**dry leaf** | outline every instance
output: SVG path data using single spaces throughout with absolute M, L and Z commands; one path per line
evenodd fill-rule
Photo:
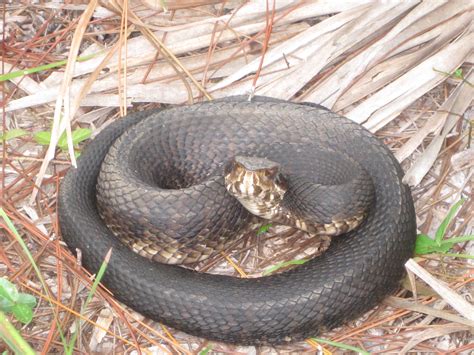
M 469 320 L 474 321 L 474 306 L 469 303 L 462 297 L 446 285 L 443 281 L 439 280 L 434 277 L 417 263 L 413 259 L 409 259 L 405 265 L 409 272 L 412 272 L 418 276 L 435 290 L 439 295 L 442 298 L 462 315 Z

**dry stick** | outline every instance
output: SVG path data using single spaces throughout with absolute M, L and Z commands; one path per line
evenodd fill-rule
M 438 280 L 422 267 L 411 258 L 406 264 L 407 269 L 415 274 L 431 286 L 431 288 L 437 292 L 442 298 L 456 310 L 461 314 L 465 316 L 468 320 L 474 321 L 474 307 L 470 304 L 462 297 L 455 292 L 445 284 L 442 281 Z
M 95 81 L 98 77 L 103 69 L 108 63 L 108 62 L 120 47 L 120 40 L 111 48 L 91 74 L 88 77 L 81 90 L 74 100 L 73 105 L 73 112 L 75 112 L 80 108 L 80 103 L 90 90 Z M 120 84 L 119 87 L 120 89 Z
M 234 261 L 223 251 L 222 250 L 221 254 L 234 269 L 239 273 L 242 278 L 248 278 L 248 276 Z
M 76 166 L 69 121 L 70 117 L 61 117 L 61 108 L 64 102 L 64 96 L 60 94 L 56 102 L 51 139 L 46 154 L 35 182 L 36 186 L 40 186 L 49 163 L 54 157 L 56 146 L 62 131 L 66 128 L 68 147 L 72 165 Z M 86 9 L 82 14 L 72 40 L 71 46 L 65 71 L 65 76 L 62 82 L 60 92 L 67 93 L 71 82 L 76 58 L 77 58 L 81 40 L 86 30 L 86 26 L 94 11 L 97 5 L 98 0 L 91 0 Z M 30 206 L 35 200 L 38 192 L 37 188 L 34 188 L 29 202 Z M 69 112 L 69 107 L 65 109 Z
M 275 14 L 275 4 L 276 0 L 273 0 L 273 4 L 271 17 L 269 20 L 269 13 L 268 15 L 269 7 L 268 0 L 266 0 L 266 21 L 265 40 L 263 44 L 261 58 L 255 75 L 252 84 L 251 92 L 249 96 L 249 101 L 253 97 L 256 89 L 256 84 L 261 72 L 263 65 L 264 58 L 268 48 L 268 44 L 270 39 L 273 27 L 273 23 Z
M 158 48 L 155 56 L 153 60 L 148 67 L 146 72 L 144 74 L 143 78 L 141 82 L 142 84 L 146 84 L 148 76 L 149 76 L 160 55 L 160 48 Z M 172 10 L 170 16 L 170 20 L 173 20 L 175 15 L 175 10 Z M 168 32 L 165 32 L 162 37 L 162 42 L 164 43 L 166 39 Z
M 1 193 L 0 198 L 6 200 L 5 192 L 9 189 L 5 184 L 7 157 L 8 144 L 6 139 L 6 135 L 2 135 L 2 147 L 3 145 L 2 154 L 2 172 Z M 6 115 L 5 108 L 8 101 L 16 91 L 16 89 L 23 79 L 23 76 L 16 84 L 15 88 L 11 91 L 10 95 L 6 96 L 5 89 L 5 83 L 3 80 L 1 84 L 2 88 L 3 101 L 2 110 L 2 132 L 6 132 Z M 2 48 L 2 53 L 5 52 L 5 30 L 2 34 L 3 40 L 1 44 Z M 2 74 L 6 73 L 5 72 L 5 63 L 2 55 Z M 8 164 L 15 170 L 17 169 L 8 160 Z M 18 172 L 18 176 L 16 180 L 18 181 L 20 175 L 22 175 L 21 172 Z M 4 11 L 3 16 L 5 20 L 6 11 Z M 13 66 L 10 66 L 10 70 L 12 70 Z M 54 48 L 54 43 L 53 45 L 50 49 Z
M 455 333 L 463 331 L 467 331 L 471 330 L 467 326 L 450 323 L 439 326 L 433 326 L 427 329 L 412 336 L 410 340 L 403 347 L 398 354 L 401 355 L 405 355 L 405 354 L 423 341 L 437 337 L 445 336 L 451 333 Z
M 213 30 L 212 31 L 210 40 L 210 44 L 208 48 L 207 55 L 205 63 L 203 72 L 202 75 L 201 84 L 205 89 L 207 82 L 207 77 L 208 71 L 213 53 L 214 53 L 217 46 L 218 41 L 216 40 L 215 40 L 217 29 L 218 29 L 219 21 L 216 21 L 213 26 Z M 220 17 L 224 8 L 224 3 L 222 3 L 218 13 L 218 17 Z M 236 12 L 234 11 L 231 15 L 226 24 L 228 25 L 230 19 L 234 16 Z
M 5 199 L 5 179 L 6 173 L 5 175 L 6 165 L 6 149 L 7 151 L 6 135 L 2 133 L 2 174 L 1 191 L 0 198 Z M 2 81 L 1 85 L 2 105 L 2 132 L 6 132 L 6 114 L 5 109 L 6 105 L 5 96 L 5 83 L 6 82 Z M 5 72 L 5 65 L 3 57 L 3 53 L 5 53 L 6 44 L 5 39 L 6 32 L 4 27 L 2 34 L 2 41 L 0 44 L 2 55 L 2 59 L 1 70 L 2 76 Z M 3 11 L 2 18 L 4 24 L 6 24 L 6 2 L 4 2 L 2 7 Z
M 336 341 L 341 341 L 348 338 L 361 333 L 366 330 L 371 329 L 384 323 L 389 321 L 394 320 L 407 314 L 411 313 L 411 311 L 403 310 L 399 310 L 393 314 L 377 321 L 357 328 L 353 330 L 342 335 L 336 334 L 334 339 L 331 340 Z M 458 288 L 463 286 L 466 284 L 471 283 L 474 279 L 468 279 L 464 280 L 454 287 L 452 288 Z M 431 298 L 431 299 L 422 303 L 425 305 L 430 304 L 437 300 L 436 298 Z
M 4 215 L 4 219 L 6 223 L 8 228 L 6 228 L 7 233 L 11 235 L 13 239 L 18 241 L 22 245 L 23 253 L 27 256 L 28 263 L 25 262 L 25 264 L 34 268 L 35 273 L 41 284 L 41 286 L 44 290 L 49 299 L 52 299 L 50 287 L 46 282 L 36 261 L 36 255 L 41 255 L 46 248 L 46 245 L 40 248 L 39 252 L 33 257 L 22 240 L 21 236 L 15 228 L 13 222 L 6 211 L 1 210 Z M 52 307 L 52 303 L 50 303 L 52 309 L 53 317 L 54 321 L 59 324 L 59 315 L 56 310 Z M 62 332 L 60 332 L 61 339 L 64 346 L 65 338 Z
M 146 329 L 150 331 L 162 340 L 166 342 L 168 345 L 173 346 L 177 349 L 186 354 L 192 355 L 189 351 L 185 349 L 178 343 L 157 332 L 157 330 L 148 325 L 142 321 L 137 319 L 128 311 L 121 306 L 117 302 L 106 288 L 102 285 L 104 289 L 99 291 L 105 292 L 107 302 L 112 305 L 114 309 L 118 309 L 125 315 L 139 324 Z M 143 331 L 138 328 L 134 328 L 140 335 L 146 339 L 151 343 L 155 345 L 159 345 Z
M 400 308 L 410 310 L 418 313 L 422 313 L 453 322 L 459 323 L 474 328 L 474 321 L 465 318 L 448 312 L 440 310 L 421 304 L 404 299 L 396 297 L 391 296 L 384 300 L 384 303 L 394 308 Z
M 222 61 L 222 64 L 215 68 L 214 73 L 218 71 L 221 67 L 228 63 L 231 59 L 235 57 L 240 51 L 244 49 L 245 45 L 254 41 L 258 43 L 257 38 L 261 35 L 266 32 L 266 27 L 255 34 L 251 36 L 249 35 L 247 39 L 241 42 L 235 52 L 229 56 L 229 61 Z M 278 21 L 284 18 L 294 10 L 301 5 L 297 5 L 285 11 L 275 19 L 274 23 L 278 23 Z M 234 32 L 236 32 L 228 25 L 228 20 L 225 24 L 228 29 Z M 229 19 L 229 20 L 237 13 L 233 13 Z M 218 38 L 219 39 L 222 34 L 222 31 Z M 216 40 L 216 47 L 218 43 Z M 243 2 L 242 6 L 245 4 Z
M 168 337 L 173 343 L 178 344 L 178 342 L 171 332 L 169 330 L 164 324 L 160 323 L 160 325 L 162 329 Z
M 86 322 L 104 331 L 111 336 L 120 340 L 124 342 L 125 344 L 133 346 L 134 344 L 119 335 L 100 325 L 91 320 L 87 317 L 76 311 L 66 306 L 60 302 L 43 294 L 25 283 L 21 282 L 21 285 L 25 288 L 39 297 L 54 304 L 60 308 L 72 314 Z
M 9 210 L 15 211 L 15 217 L 21 216 L 21 224 L 25 229 L 33 234 L 34 232 L 33 227 L 39 233 L 43 233 L 37 229 L 36 226 L 15 210 L 13 205 L 9 204 L 8 203 L 7 208 Z M 36 263 L 50 244 L 52 240 L 47 236 L 43 234 L 45 237 L 46 241 L 39 244 L 41 245 L 39 251 L 33 256 Z M 29 269 L 31 269 L 31 265 L 25 264 L 21 265 L 19 269 L 10 277 L 14 279 L 20 275 L 21 273 L 25 272 Z M 60 297 L 61 291 L 61 279 L 59 279 L 58 286 L 58 297 Z M 52 217 L 53 211 L 49 207 L 46 207 L 48 215 Z M 54 228 L 57 236 L 57 226 Z M 56 244 L 58 244 L 58 240 L 56 238 Z M 57 260 L 61 260 L 60 255 Z M 60 275 L 59 271 L 57 275 Z M 62 264 L 61 262 L 57 264 Z
M 24 273 L 28 274 L 25 276 L 29 276 L 31 275 L 27 275 L 32 271 L 33 266 L 26 261 L 28 260 L 23 260 L 23 261 L 20 267 L 13 273 L 9 276 L 9 280 L 12 281 L 16 280 L 20 275 Z M 42 245 L 41 245 L 38 251 L 35 252 L 32 256 L 34 260 L 37 265 L 40 258 L 44 253 L 49 245 L 50 244 L 46 243 Z M 10 229 L 6 228 L 7 234 L 11 235 L 9 236 L 13 238 L 14 238 L 14 232 L 9 230 Z
M 108 300 L 109 296 L 106 296 L 107 301 L 115 308 L 120 310 L 121 306 L 118 306 L 113 299 L 109 299 Z M 152 331 L 159 337 L 166 341 L 168 341 L 164 337 L 155 331 L 155 330 L 139 321 L 139 322 L 150 330 Z M 181 348 L 178 343 L 173 345 L 175 346 L 182 351 L 186 352 L 186 350 Z M 147 337 L 144 333 L 140 331 L 141 334 L 151 342 L 154 343 L 151 339 Z M 75 259 L 70 255 L 71 254 L 67 255 L 70 259 Z M 105 290 L 100 290 L 100 294 L 101 293 Z M 65 308 L 65 306 L 61 305 L 61 307 Z M 113 335 L 109 330 L 108 333 L 112 334 Z M 94 323 L 88 320 L 90 322 L 94 324 L 96 323 Z M 129 315 L 127 311 L 128 316 L 130 316 L 130 313 Z M 41 235 L 39 231 L 37 232 Z M 89 283 L 89 281 L 91 280 L 87 279 Z M 27 285 L 26 287 L 30 289 Z M 53 302 L 54 303 L 58 304 L 59 303 Z M 126 319 L 125 317 L 122 318 Z M 101 295 L 104 296 L 104 294 Z M 45 298 L 48 299 L 50 298 Z M 121 313 L 123 312 L 118 312 Z
M 203 87 L 206 87 L 208 76 L 208 72 L 212 56 L 216 50 L 219 40 L 223 33 L 223 29 L 219 34 L 215 40 L 215 36 L 218 28 L 219 21 L 215 21 L 210 41 L 210 45 L 207 53 L 207 57 L 203 73 L 202 83 Z M 224 23 L 224 27 L 232 31 L 234 30 L 229 26 L 230 22 L 238 12 L 245 4 L 245 2 L 242 2 L 237 9 L 234 10 L 229 17 Z M 224 8 L 224 1 L 219 10 L 220 15 Z M 236 36 L 236 38 L 240 43 L 239 36 Z M 231 57 L 235 56 L 233 54 Z
M 7 268 L 7 273 L 10 272 L 14 272 L 15 269 L 13 265 L 10 261 L 6 253 L 6 248 L 0 248 L 0 262 L 4 264 Z M 2 222 L 0 222 L 0 229 L 5 229 L 8 227 Z
M 177 58 L 175 57 L 176 61 L 169 57 L 169 55 L 165 52 L 163 52 L 164 57 L 175 71 L 177 76 L 180 78 L 186 88 L 188 95 L 188 103 L 191 104 L 193 103 L 193 93 L 191 88 L 185 77 L 178 67 L 177 62 L 184 68 Z M 160 43 L 164 46 L 163 42 L 156 37 L 153 32 L 148 29 L 145 25 L 139 25 L 139 28 L 143 35 L 150 40 L 151 43 L 155 45 L 156 48 L 162 51 L 164 47 L 162 47 L 156 43 Z M 137 18 L 139 18 L 135 14 L 131 13 Z M 193 75 L 188 71 L 189 75 Z M 170 53 L 172 52 L 167 51 Z M 194 77 L 193 78 L 195 81 Z
M 60 247 L 59 240 L 57 237 L 54 242 L 55 246 L 57 263 L 56 264 L 57 296 L 56 298 L 59 303 L 62 296 L 62 282 L 63 274 L 62 261 L 60 257 Z M 56 322 L 52 322 L 47 338 L 43 346 L 41 353 L 42 355 L 46 355 L 54 338 L 57 336 L 57 327 Z M 58 236 L 57 207 L 56 210 L 56 216 L 55 223 L 51 223 L 54 231 Z M 57 175 L 56 180 L 56 196 L 58 195 L 59 187 L 59 178 Z M 56 304 L 56 314 L 59 314 L 59 308 Z M 66 323 L 67 319 L 63 319 L 62 327 Z
M 124 0 L 122 5 L 121 14 L 121 22 L 119 34 L 119 40 L 120 48 L 118 56 L 118 67 L 117 71 L 118 79 L 118 87 L 119 101 L 120 115 L 124 117 L 127 113 L 127 104 L 126 100 L 127 96 L 127 70 L 128 50 L 127 46 L 128 30 L 128 1 Z M 124 47 L 125 53 L 125 62 L 123 66 L 123 76 L 121 75 L 122 59 L 122 48 Z M 123 47 L 124 42 L 125 44 Z
M 432 199 L 437 202 L 433 202 L 433 205 L 443 200 L 439 198 L 439 195 L 443 186 L 442 184 L 443 184 L 449 173 L 449 167 L 444 164 L 443 163 L 441 168 L 442 174 L 439 178 L 439 180 L 432 194 Z M 428 214 L 423 224 L 417 227 L 422 231 L 425 232 L 425 231 L 429 231 L 433 218 L 433 210 L 430 208 L 427 212 Z
M 43 160 L 44 159 L 32 157 L 20 155 L 10 154 L 10 160 L 15 161 L 37 162 L 42 162 Z M 50 162 L 55 164 L 66 165 L 70 165 L 70 162 L 65 160 L 52 159 Z M 4 188 L 8 190 L 8 186 Z M 8 185 L 10 186 L 15 185 L 13 184 Z M 18 182 L 18 181 L 19 180 L 15 181 Z
M 29 182 L 33 185 L 33 189 L 37 189 L 39 193 L 40 192 L 45 195 L 47 195 L 46 193 L 41 186 L 36 185 L 33 179 L 33 178 L 28 175 L 28 172 L 22 171 L 20 170 L 16 167 L 7 159 L 7 164 L 20 175 L 22 176 L 25 182 Z M 30 170 L 29 172 L 31 172 L 34 170 L 34 166 L 33 168 L 29 169 Z M 1 198 L 5 201 L 7 201 L 6 197 L 5 199 Z M 8 186 L 12 186 L 11 184 Z M 14 210 L 14 208 L 11 209 Z
M 455 142 L 447 147 L 438 154 L 437 158 L 439 158 L 446 153 L 446 155 L 443 160 L 441 166 L 441 170 L 442 174 L 438 181 L 435 189 L 432 195 L 436 202 L 431 205 L 433 205 L 441 200 L 439 197 L 443 184 L 447 177 L 451 169 L 451 165 L 450 160 L 453 154 L 454 154 L 451 149 L 456 144 L 458 144 L 459 140 L 456 140 Z M 433 218 L 433 213 L 431 209 L 428 211 L 428 215 L 425 220 L 425 221 L 421 227 L 428 230 Z
M 471 220 L 473 216 L 472 212 L 474 203 L 472 199 L 468 199 L 463 205 L 460 210 L 459 210 L 457 219 L 462 221 L 459 226 L 455 229 L 451 235 L 453 236 L 457 236 L 463 234 L 461 231 L 467 230 L 466 226 Z M 469 180 L 467 178 L 466 185 Z M 464 209 L 465 211 L 467 213 L 464 213 Z M 465 184 L 463 184 L 464 188 Z
M 444 102 L 440 108 L 426 121 L 422 128 L 418 129 L 417 132 L 410 137 L 395 154 L 396 159 L 401 162 L 410 156 L 429 134 L 441 130 L 450 114 L 453 114 L 450 112 L 457 100 L 462 87 L 462 85 L 458 85 L 451 94 Z
M 169 62 L 173 67 L 177 67 L 182 70 L 192 82 L 196 87 L 208 100 L 212 100 L 212 98 L 196 79 L 194 77 L 191 72 L 186 69 L 175 55 L 166 47 L 162 41 L 157 38 L 154 34 L 141 20 L 134 12 L 130 12 L 132 19 L 140 29 L 140 30 L 150 41 L 154 45 L 162 51 L 165 56 L 165 58 L 169 58 Z M 188 95 L 190 95 L 190 100 L 192 103 L 192 93 L 186 80 L 182 80 L 188 89 Z M 179 75 L 181 74 L 178 70 L 177 73 Z
M 26 227 L 30 233 L 40 238 L 39 244 L 44 245 L 49 243 L 49 238 L 36 228 L 36 226 L 30 224 L 22 215 L 15 211 L 16 218 Z M 102 285 L 103 287 L 97 290 L 102 296 L 118 313 L 122 315 L 122 319 L 129 325 L 128 321 L 121 311 L 123 307 L 117 304 L 109 290 Z M 66 253 L 59 255 L 60 260 L 67 260 L 72 265 L 76 265 L 76 258 L 69 253 Z M 160 338 L 169 343 L 170 340 L 158 333 L 152 328 L 139 321 L 138 322 L 146 327 L 154 333 Z M 89 284 L 91 281 L 89 275 L 85 273 L 78 275 L 84 283 Z M 139 330 L 140 334 L 152 343 L 158 345 L 150 338 L 146 334 Z M 186 352 L 186 350 L 181 348 L 178 344 L 172 344 L 180 350 Z M 124 310 L 128 317 L 133 319 L 129 312 Z M 76 267 L 67 266 L 74 271 L 78 269 Z M 63 309 L 67 306 L 60 305 Z M 79 271 L 83 271 L 82 267 Z M 44 298 L 47 300 L 50 298 Z M 109 331 L 108 333 L 113 334 Z
M 322 352 L 325 355 L 332 355 L 332 352 L 326 349 L 317 342 L 317 341 L 313 339 L 309 339 L 305 342 L 314 348 L 317 349 L 318 353 L 318 354 Z
M 72 27 L 76 24 L 79 19 L 75 19 L 65 28 L 59 32 L 59 36 L 50 46 L 47 50 L 38 57 L 38 59 L 31 63 L 31 66 L 39 66 L 46 57 L 60 42 L 67 34 Z M 28 45 L 18 54 L 16 62 L 10 66 L 9 72 L 11 72 L 15 66 L 19 63 L 22 57 L 27 51 L 32 46 Z M 4 103 L 6 107 L 6 104 L 16 92 L 17 88 L 26 76 L 21 76 L 16 84 L 15 87 L 8 96 L 4 99 Z M 42 25 L 35 34 L 35 36 L 29 42 L 33 41 L 46 29 L 50 19 L 47 19 Z M 54 33 L 50 35 L 52 37 L 58 35 Z M 43 40 L 47 36 L 42 36 Z M 5 44 L 5 41 L 1 42 Z M 4 30 L 3 34 L 6 32 Z M 1 73 L 4 74 L 4 71 Z
M 23 283 L 20 283 L 26 288 L 40 296 L 40 297 L 57 305 L 63 309 L 97 327 L 105 331 L 110 335 L 115 337 L 123 341 L 129 345 L 134 345 L 134 344 L 122 338 L 116 334 L 109 330 L 97 324 L 91 320 L 87 318 L 81 314 L 62 304 L 62 303 L 51 298 Z M 98 289 L 99 293 L 104 297 L 107 302 L 112 305 L 115 310 L 119 309 L 119 310 L 123 307 L 116 303 L 109 291 L 102 285 L 103 287 Z M 150 327 L 145 325 L 148 329 L 153 331 L 156 335 L 166 342 L 170 343 L 170 340 L 158 333 Z M 140 330 L 141 335 L 153 344 L 158 346 L 160 345 L 156 343 L 144 333 Z M 171 345 L 176 346 L 180 350 L 186 352 L 186 350 L 180 347 L 179 344 L 175 344 L 171 343 Z M 88 278 L 86 276 L 84 281 L 88 284 L 91 280 Z M 129 312 L 125 311 L 128 317 L 133 318 Z M 140 324 L 144 325 L 142 322 L 137 320 Z M 122 319 L 127 319 L 124 315 Z

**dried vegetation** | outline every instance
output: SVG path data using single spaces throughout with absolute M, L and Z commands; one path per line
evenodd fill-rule
M 79 267 L 59 237 L 56 209 L 56 193 L 61 179 L 74 157 L 71 130 L 79 126 L 92 129 L 93 135 L 128 111 L 228 96 L 233 94 L 266 95 L 299 102 L 308 101 L 322 104 L 362 124 L 381 138 L 392 149 L 406 171 L 405 182 L 412 185 L 420 232 L 432 236 L 451 206 L 462 197 L 466 199 L 447 231 L 447 237 L 473 234 L 473 172 L 474 150 L 472 146 L 474 62 L 473 1 L 304 1 L 212 1 L 208 0 L 166 1 L 89 1 L 67 2 L 3 2 L 1 23 L 2 91 L 3 132 L 0 204 L 14 223 L 39 266 L 49 292 L 45 292 L 18 242 L 7 227 L 0 231 L 0 274 L 39 299 L 32 322 L 26 326 L 14 322 L 24 338 L 41 353 L 63 352 L 59 329 L 69 338 L 76 331 L 79 335 L 75 348 L 76 353 L 197 353 L 205 351 L 228 353 L 344 352 L 340 348 L 310 341 L 283 347 L 254 349 L 207 342 L 147 320 L 116 302 L 106 290 L 101 288 L 86 309 L 80 312 L 92 283 L 90 275 Z M 373 311 L 343 327 L 322 335 L 326 339 L 345 343 L 373 353 L 472 353 L 473 297 L 472 241 L 456 244 L 447 255 L 431 254 L 417 257 L 408 267 L 418 276 Z M 202 271 L 256 274 L 278 262 L 314 252 L 312 241 L 296 233 L 271 229 L 265 236 L 246 235 L 240 245 L 197 266 Z M 48 148 L 37 143 L 33 133 L 51 130 Z M 67 134 L 68 149 L 58 150 L 57 145 L 63 131 Z M 6 132 L 19 132 L 17 139 Z M 469 257 L 456 257 L 461 252 Z

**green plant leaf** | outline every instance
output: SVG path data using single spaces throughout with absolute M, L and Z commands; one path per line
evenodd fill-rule
M 440 244 L 445 235 L 448 226 L 460 207 L 465 201 L 465 199 L 461 199 L 453 205 L 450 209 L 448 213 L 438 228 L 435 234 L 435 241 L 439 244 Z
M 92 133 L 92 130 L 87 128 L 76 128 L 72 133 L 72 140 L 74 145 L 76 145 L 83 141 L 89 139 Z
M 0 141 L 4 140 L 3 139 L 4 136 L 6 141 L 23 136 L 28 135 L 29 133 L 29 132 L 22 129 L 16 128 L 5 132 L 6 133 L 0 133 Z
M 2 312 L 11 313 L 21 322 L 26 324 L 32 320 L 33 314 L 32 308 L 36 305 L 36 300 L 34 296 L 24 293 L 19 293 L 15 285 L 6 279 L 1 277 L 0 282 L 0 309 Z
M 420 255 L 425 254 L 435 253 L 437 252 L 442 253 L 446 253 L 452 247 L 454 243 L 447 243 L 439 244 L 428 236 L 424 234 L 419 234 L 416 240 L 415 253 Z
M 200 354 L 198 355 L 207 355 L 212 349 L 212 344 L 210 344 L 198 353 Z
M 91 136 L 92 131 L 90 129 L 84 128 L 76 128 L 72 133 L 72 141 L 74 146 L 76 146 L 81 142 L 87 139 Z M 63 133 L 60 138 L 58 142 L 58 146 L 61 150 L 66 151 L 67 149 L 67 137 L 65 133 Z
M 33 312 L 32 308 L 25 304 L 18 303 L 13 306 L 11 311 L 17 320 L 25 324 L 27 324 L 32 321 L 33 316 Z
M 327 344 L 341 349 L 348 350 L 355 352 L 362 355 L 370 355 L 370 353 L 360 348 L 339 342 L 332 341 L 320 338 L 309 338 L 319 343 Z
M 30 307 L 31 308 L 35 307 L 36 305 L 36 298 L 32 295 L 24 293 L 19 293 L 19 297 L 18 298 L 17 303 L 20 303 Z
M 62 133 L 58 141 L 57 145 L 60 149 L 64 151 L 67 150 L 67 137 L 65 132 Z
M 51 132 L 47 131 L 38 131 L 40 132 L 36 132 L 33 137 L 38 144 L 43 145 L 49 145 L 51 140 Z
M 267 275 L 276 271 L 281 268 L 292 265 L 301 265 L 307 262 L 309 260 L 307 259 L 302 259 L 298 260 L 294 260 L 283 262 L 281 262 L 269 268 L 265 271 L 264 270 L 263 275 Z
M 7 313 L 11 313 L 11 310 L 15 303 L 7 299 L 3 298 L 0 297 L 0 311 Z
M 81 142 L 87 139 L 91 136 L 92 130 L 85 128 L 76 128 L 72 133 L 72 137 L 73 145 L 75 146 Z M 51 131 L 39 131 L 34 134 L 34 138 L 37 143 L 43 145 L 49 145 L 51 141 Z M 68 150 L 67 143 L 67 136 L 65 131 L 60 137 L 58 141 L 57 145 L 61 150 L 66 151 Z
M 14 303 L 15 302 L 17 302 L 19 295 L 18 291 L 15 285 L 9 281 L 5 278 L 0 278 L 0 298 L 3 298 Z
M 459 79 L 463 79 L 463 72 L 462 68 L 458 68 L 453 74 L 454 77 Z
M 271 223 L 263 225 L 262 225 L 257 232 L 256 236 L 257 235 L 258 236 L 262 234 L 267 233 L 269 229 L 272 225 Z

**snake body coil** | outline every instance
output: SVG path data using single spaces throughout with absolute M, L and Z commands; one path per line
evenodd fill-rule
M 368 132 L 358 125 L 323 108 L 261 98 L 248 102 L 240 97 L 153 112 L 141 112 L 130 115 L 106 128 L 87 146 L 78 162 L 78 169 L 70 169 L 61 185 L 59 196 L 59 216 L 63 238 L 72 250 L 81 249 L 83 264 L 94 273 L 98 269 L 109 249 L 114 250 L 103 281 L 116 298 L 148 317 L 197 336 L 234 343 L 248 344 L 281 343 L 303 339 L 340 325 L 375 306 L 381 299 L 396 288 L 404 270 L 404 262 L 412 255 L 416 233 L 414 209 L 409 189 L 401 183 L 402 171 L 390 151 Z M 187 227 L 184 235 L 193 235 L 200 227 L 202 217 L 193 218 L 200 210 L 213 209 L 210 235 L 224 235 L 223 231 L 238 232 L 250 218 L 248 213 L 229 193 L 222 205 L 215 206 L 210 204 L 213 188 L 223 189 L 223 177 L 207 180 L 209 174 L 219 170 L 229 157 L 243 154 L 269 157 L 285 166 L 285 152 L 317 146 L 343 154 L 358 163 L 371 178 L 375 192 L 375 201 L 362 225 L 353 231 L 336 238 L 324 254 L 288 272 L 255 279 L 245 279 L 200 273 L 176 266 L 153 262 L 130 250 L 106 227 L 97 207 L 96 186 L 102 164 L 112 144 L 120 137 L 114 146 L 128 143 L 133 138 L 141 144 L 130 146 L 131 159 L 123 159 L 133 176 L 134 163 L 149 165 L 154 169 L 140 177 L 143 182 L 140 188 L 114 198 L 123 200 L 121 209 L 131 214 L 129 205 L 132 200 L 154 215 L 167 208 L 175 208 L 175 203 L 152 205 L 150 185 L 156 184 L 169 189 L 169 199 L 175 201 L 179 189 L 194 203 L 182 202 L 172 221 L 165 221 L 170 234 L 183 235 L 181 229 Z M 209 246 L 222 244 L 218 237 L 199 251 L 205 254 Z M 168 180 L 159 173 L 171 171 L 174 181 Z M 161 136 L 159 142 L 152 142 L 142 137 Z M 333 161 L 327 168 L 337 171 L 338 161 Z M 176 250 L 161 250 L 161 255 L 173 254 Z M 144 225 L 148 223 L 148 217 L 140 212 Z M 112 177 L 106 184 L 118 184 Z M 278 160 L 279 152 L 283 154 L 283 161 Z M 330 202 L 320 201 L 321 207 Z M 200 188 L 202 184 L 212 189 Z M 101 197 L 102 204 L 108 197 Z M 133 224 L 130 228 L 141 228 Z

